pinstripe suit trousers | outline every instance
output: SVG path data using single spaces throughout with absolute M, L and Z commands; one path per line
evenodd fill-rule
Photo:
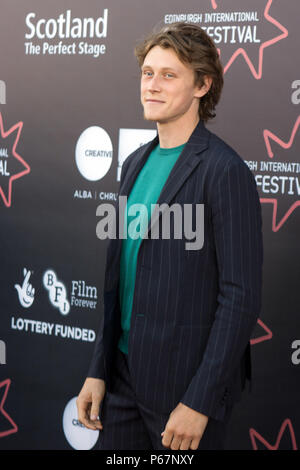
M 100 433 L 99 444 L 99 450 L 169 450 L 162 445 L 162 438 L 161 433 L 164 429 L 169 418 L 169 414 L 160 414 L 148 409 L 139 402 L 136 398 L 131 382 L 127 359 L 127 355 L 118 349 L 115 359 L 113 374 L 112 387 L 110 392 L 106 391 L 100 410 L 100 418 L 103 425 L 103 429 Z M 228 408 L 225 420 L 219 421 L 209 418 L 207 426 L 199 445 L 198 450 L 220 450 L 224 449 L 227 425 L 231 415 L 232 408 Z

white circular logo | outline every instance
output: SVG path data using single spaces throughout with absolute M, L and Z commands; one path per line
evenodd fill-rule
M 63 428 L 65 436 L 68 442 L 74 449 L 79 450 L 90 450 L 96 443 L 99 436 L 99 430 L 91 430 L 83 426 L 78 420 L 76 401 L 77 397 L 73 397 L 67 404 L 64 411 L 63 418 Z
M 59 309 L 61 314 L 66 315 L 70 312 L 70 305 L 67 299 L 67 294 L 66 289 L 63 283 L 58 280 L 54 271 L 52 270 L 47 270 L 43 276 L 43 281 L 44 287 L 48 290 L 49 294 L 49 299 L 53 306 Z
M 75 152 L 75 158 L 78 169 L 82 176 L 88 180 L 92 181 L 96 181 L 104 177 L 110 168 L 112 161 L 112 155 L 113 153 L 111 140 L 108 134 L 103 128 L 96 126 L 91 126 L 82 132 L 77 142 Z

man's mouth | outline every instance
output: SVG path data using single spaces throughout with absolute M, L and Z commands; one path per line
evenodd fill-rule
M 160 100 L 150 99 L 148 99 L 144 100 L 148 103 L 164 103 L 164 102 Z

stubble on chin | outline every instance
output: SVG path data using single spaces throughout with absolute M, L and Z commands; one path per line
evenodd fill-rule
M 144 109 L 143 114 L 144 120 L 151 121 L 156 121 L 156 119 L 149 117 L 149 114 L 148 117 L 146 113 Z

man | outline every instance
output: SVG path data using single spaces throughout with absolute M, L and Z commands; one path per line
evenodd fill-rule
M 125 160 L 122 170 L 120 196 L 127 196 L 127 216 L 137 202 L 148 208 L 153 204 L 184 207 L 190 205 L 195 216 L 195 206 L 204 204 L 203 220 L 204 242 L 198 249 L 187 249 L 185 238 L 176 238 L 172 230 L 170 239 L 149 237 L 159 219 L 153 212 L 143 238 L 110 239 L 107 255 L 104 294 L 104 324 L 99 333 L 87 378 L 77 400 L 79 420 L 89 429 L 100 429 L 100 449 L 170 449 L 174 450 L 201 449 L 223 449 L 226 427 L 234 404 L 239 398 L 249 376 L 250 356 L 249 340 L 260 310 L 262 267 L 261 211 L 254 178 L 247 166 L 235 151 L 205 127 L 203 123 L 212 117 L 223 86 L 223 75 L 218 53 L 212 41 L 200 27 L 178 22 L 149 36 L 135 51 L 141 68 L 141 98 L 145 119 L 156 122 L 158 134 L 154 140 L 138 149 Z M 126 229 L 126 218 L 119 223 Z

